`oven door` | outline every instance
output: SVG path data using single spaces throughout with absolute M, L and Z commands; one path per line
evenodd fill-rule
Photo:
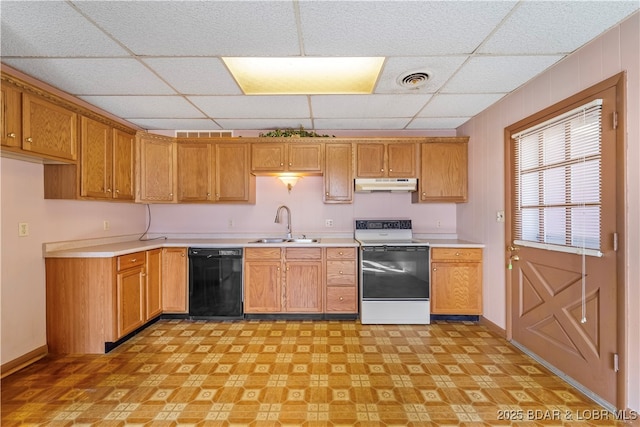
M 363 301 L 418 300 L 429 300 L 429 246 L 362 246 L 361 269 L 362 297 Z

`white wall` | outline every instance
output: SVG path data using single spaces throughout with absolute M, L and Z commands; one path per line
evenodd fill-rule
M 506 329 L 505 298 L 505 235 L 504 224 L 495 222 L 496 211 L 504 209 L 504 128 L 574 94 L 624 70 L 627 72 L 627 117 L 626 186 L 627 224 L 625 247 L 628 265 L 625 279 L 627 288 L 627 338 L 629 351 L 625 363 L 629 374 L 626 380 L 629 388 L 628 404 L 631 409 L 640 410 L 640 336 L 637 329 L 640 324 L 640 233 L 640 172 L 640 54 L 640 13 L 636 13 L 624 22 L 593 41 L 474 118 L 458 129 L 458 134 L 470 136 L 469 150 L 470 166 L 470 202 L 457 208 L 459 235 L 486 243 L 484 270 L 484 317 Z
M 42 244 L 46 242 L 106 237 L 142 233 L 146 226 L 145 206 L 123 203 L 53 200 L 44 200 L 43 177 L 43 165 L 10 159 L 2 158 L 0 162 L 1 186 L 1 273 L 0 296 L 0 363 L 7 363 L 46 344 L 46 305 L 44 260 L 42 256 Z M 29 223 L 29 237 L 18 237 L 18 225 L 21 221 Z M 110 221 L 110 231 L 103 231 L 103 220 Z
M 456 233 L 456 204 L 411 204 L 411 193 L 355 193 L 353 204 L 324 204 L 322 200 L 323 178 L 317 176 L 303 177 L 289 194 L 286 188 L 277 178 L 269 176 L 260 176 L 256 178 L 256 205 L 203 205 L 191 204 L 169 205 L 151 205 L 152 221 L 150 231 L 154 233 L 207 233 L 214 234 L 223 233 L 271 236 L 285 235 L 286 224 L 275 224 L 274 220 L 278 206 L 287 205 L 292 211 L 292 230 L 295 235 L 305 234 L 309 236 L 332 233 L 353 235 L 354 218 L 409 218 L 413 220 L 414 233 Z M 333 228 L 325 228 L 325 219 L 332 219 L 334 224 Z M 229 227 L 229 220 L 233 220 L 233 226 Z M 286 222 L 286 213 L 282 218 Z M 440 220 L 440 229 L 436 226 Z

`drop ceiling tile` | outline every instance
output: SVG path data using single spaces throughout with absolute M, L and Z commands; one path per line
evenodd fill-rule
M 314 117 L 321 118 L 378 118 L 382 117 L 393 118 L 412 117 L 424 106 L 432 96 L 428 94 L 402 95 L 380 94 L 375 95 L 320 95 L 311 97 L 312 110 Z
M 304 119 L 300 118 L 292 119 L 235 119 L 231 118 L 229 119 L 217 119 L 216 122 L 219 123 L 222 129 L 232 130 L 239 129 L 262 129 L 266 130 L 271 129 L 281 129 L 292 128 L 299 129 L 301 126 L 309 131 L 313 125 L 310 119 Z
M 374 119 L 366 118 L 357 119 L 337 118 L 332 119 L 315 119 L 314 124 L 316 129 L 353 130 L 362 130 L 385 129 L 399 130 L 403 129 L 412 118 L 378 118 Z
M 561 59 L 562 56 L 485 56 L 472 58 L 442 87 L 442 93 L 486 93 L 509 92 L 517 88 Z
M 460 126 L 467 122 L 471 117 L 449 117 L 427 118 L 423 118 L 419 117 L 414 119 L 407 125 L 407 129 L 455 129 Z
M 191 96 L 187 98 L 201 109 L 209 116 L 215 119 L 224 118 L 253 118 L 257 119 L 272 118 L 306 118 L 310 117 L 308 102 L 306 96 Z
M 467 118 L 475 115 L 496 102 L 506 94 L 440 94 L 434 96 L 427 106 L 418 114 L 418 117 L 427 118 L 441 117 L 446 118 L 458 117 Z
M 636 1 L 533 1 L 521 2 L 514 12 L 480 48 L 478 53 L 503 54 L 539 54 L 570 53 L 623 19 L 631 13 L 640 7 L 640 2 Z
M 190 95 L 241 95 L 242 92 L 220 59 L 216 58 L 151 58 L 142 60 L 150 67 L 163 79 L 181 93 Z
M 220 126 L 210 119 L 172 119 L 128 119 L 126 120 L 145 129 L 152 130 L 203 130 L 201 131 L 210 130 L 221 130 Z
M 93 19 L 99 22 L 102 27 L 138 55 L 159 56 L 201 56 L 230 55 L 253 56 L 296 55 L 300 54 L 293 2 L 273 1 L 143 1 L 102 2 L 79 1 L 75 5 Z
M 97 58 L 46 59 L 3 59 L 7 64 L 56 87 L 74 95 L 163 95 L 176 94 L 173 90 L 142 64 L 135 59 Z
M 443 57 L 433 56 L 431 57 L 392 57 L 387 59 L 385 63 L 374 92 L 377 93 L 435 93 L 453 74 L 462 64 L 467 58 L 467 56 L 461 56 Z M 417 71 L 429 73 L 429 77 L 427 84 L 417 89 L 409 89 L 401 86 L 397 83 L 397 79 L 402 76 L 406 76 L 410 72 L 415 72 Z
M 15 56 L 22 57 L 57 57 L 66 56 L 83 57 L 120 56 L 128 54 L 125 50 L 98 28 L 83 17 L 66 2 L 58 1 L 1 1 L 1 50 L 3 58 Z
M 475 1 L 471 2 L 439 1 L 303 1 L 299 4 L 304 51 L 307 55 L 328 56 L 326 55 L 359 56 L 368 55 L 399 56 L 453 54 L 467 54 L 473 52 L 513 7 L 516 2 Z
M 117 116 L 129 120 L 147 118 L 204 118 L 204 115 L 182 97 L 178 96 L 81 96 L 80 98 Z

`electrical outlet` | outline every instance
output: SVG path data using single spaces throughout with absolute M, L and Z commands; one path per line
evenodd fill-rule
M 505 222 L 505 212 L 502 210 L 496 212 L 496 222 Z
M 439 220 L 436 221 L 436 226 L 437 228 L 441 228 L 442 224 L 441 226 L 441 221 Z
M 325 219 L 325 227 L 329 228 L 333 227 L 333 220 L 331 219 Z
M 105 230 L 105 231 L 110 229 L 110 224 L 108 220 L 104 220 L 103 223 L 103 230 Z
M 29 224 L 25 222 L 23 223 L 19 223 L 19 237 L 24 237 L 29 235 Z
M 233 219 L 229 219 L 228 222 L 228 228 L 233 228 L 234 226 L 234 221 Z

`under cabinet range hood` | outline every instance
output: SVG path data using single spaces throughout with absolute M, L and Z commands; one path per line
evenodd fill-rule
M 417 190 L 417 178 L 355 178 L 355 192 L 412 192 Z

